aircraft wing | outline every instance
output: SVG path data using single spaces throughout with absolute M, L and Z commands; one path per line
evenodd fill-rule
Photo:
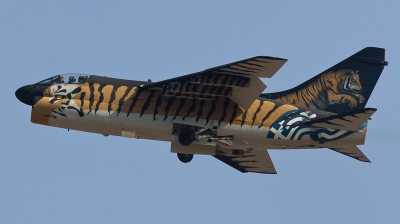
M 244 152 L 243 155 L 232 155 L 221 152 L 223 151 L 219 151 L 214 157 L 232 167 L 243 173 L 251 172 L 269 174 L 277 174 L 271 159 L 267 150 L 261 149 L 254 149 L 248 152 Z
M 335 148 L 330 148 L 330 149 L 335 151 L 353 158 L 363 162 L 371 162 L 363 153 L 356 145 L 352 145 L 354 146 L 341 147 Z
M 188 97 L 210 100 L 217 100 L 221 97 L 228 97 L 243 108 L 247 110 L 254 101 L 264 90 L 266 86 L 259 78 L 270 78 L 280 69 L 287 60 L 275 57 L 261 56 L 251 58 L 224 65 L 212 68 L 199 72 L 149 84 L 140 86 L 141 90 L 148 89 L 157 89 L 161 90 L 163 95 L 167 97 L 179 97 L 177 98 Z

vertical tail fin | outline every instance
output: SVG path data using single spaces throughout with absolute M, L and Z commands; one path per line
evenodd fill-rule
M 384 68 L 389 63 L 385 61 L 385 49 L 372 47 L 367 47 L 314 77 L 294 88 L 285 91 L 279 92 L 262 94 L 261 97 L 273 99 L 298 105 L 327 111 L 335 113 L 342 113 L 364 108 Z

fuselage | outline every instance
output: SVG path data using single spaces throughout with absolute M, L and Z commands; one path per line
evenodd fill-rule
M 92 76 L 83 83 L 66 83 L 60 80 L 35 84 L 43 92 L 33 98 L 31 120 L 34 123 L 68 129 L 109 135 L 166 141 L 175 141 L 180 128 L 189 125 L 198 129 L 199 137 L 197 144 L 207 144 L 210 140 L 201 142 L 201 130 L 210 129 L 214 133 L 205 133 L 206 137 L 215 141 L 228 141 L 228 144 L 219 143 L 226 147 L 239 148 L 243 149 L 252 147 L 274 149 L 321 148 L 364 144 L 366 128 L 366 122 L 355 132 L 351 131 L 311 127 L 300 124 L 314 118 L 324 118 L 333 114 L 324 111 L 314 110 L 296 105 L 259 97 L 254 101 L 247 110 L 227 98 L 212 101 L 205 98 L 198 98 L 187 96 L 169 96 L 160 91 L 148 89 L 143 90 L 139 87 L 147 82 L 116 79 L 96 76 Z

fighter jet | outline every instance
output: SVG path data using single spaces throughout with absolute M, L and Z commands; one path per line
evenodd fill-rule
M 265 56 L 258 56 L 194 73 L 157 82 L 127 80 L 83 74 L 65 74 L 57 75 L 36 83 L 19 88 L 15 94 L 20 101 L 31 106 L 31 122 L 39 124 L 73 130 L 130 138 L 150 139 L 170 142 L 170 151 L 177 154 L 180 161 L 184 163 L 190 162 L 194 155 L 210 155 L 243 173 L 249 172 L 277 174 L 267 150 L 280 149 L 316 149 L 327 148 L 364 162 L 371 162 L 356 146 L 364 144 L 367 130 L 367 121 L 376 112 L 376 108 L 365 108 L 366 104 L 384 68 L 388 63 L 385 59 L 385 50 L 381 48 L 369 47 L 362 50 L 305 82 L 291 89 L 280 92 L 262 93 L 266 87 L 261 78 L 271 78 L 285 63 L 287 59 Z M 300 71 L 296 75 L 303 75 Z

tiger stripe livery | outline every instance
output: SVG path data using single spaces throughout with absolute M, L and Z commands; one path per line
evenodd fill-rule
M 35 123 L 62 128 L 109 135 L 167 141 L 171 141 L 171 152 L 176 153 L 182 162 L 189 162 L 195 154 L 210 155 L 242 172 L 277 173 L 266 149 L 279 149 L 328 148 L 364 162 L 370 161 L 355 145 L 364 144 L 368 120 L 377 110 L 373 108 L 364 108 L 383 69 L 387 63 L 384 59 L 384 50 L 379 48 L 365 48 L 359 52 L 294 88 L 281 92 L 261 94 L 266 86 L 260 78 L 271 78 L 287 60 L 275 57 L 259 56 L 158 82 L 126 80 L 105 77 L 80 75 L 77 82 L 74 75 L 60 75 L 49 78 L 35 84 L 22 87 L 16 91 L 17 98 L 22 102 L 32 106 L 31 121 Z

